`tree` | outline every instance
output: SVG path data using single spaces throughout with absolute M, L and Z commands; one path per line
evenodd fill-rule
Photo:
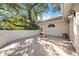
M 38 15 L 39 17 L 42 17 L 42 12 L 47 12 L 48 11 L 48 4 L 44 3 L 43 5 L 42 3 L 22 3 L 22 4 L 19 4 L 19 3 L 17 4 L 18 3 L 0 4 L 0 10 L 1 12 L 0 12 L 0 15 L 2 15 L 5 16 L 8 22 L 16 26 L 19 26 L 19 27 L 25 27 L 25 30 L 28 26 L 34 27 L 37 24 L 35 22 L 38 19 Z M 56 10 L 56 11 L 59 10 L 59 7 L 60 7 L 58 4 L 51 4 L 54 7 L 54 10 Z M 17 22 L 21 22 L 21 24 L 17 24 Z M 11 19 L 13 19 L 12 21 Z M 19 20 L 17 21 L 17 20 Z M 54 11 L 55 12 L 55 11 Z M 16 17 L 15 16 L 16 16 Z M 15 20 L 15 21 L 14 21 Z M 28 25 L 29 24 L 29 25 Z

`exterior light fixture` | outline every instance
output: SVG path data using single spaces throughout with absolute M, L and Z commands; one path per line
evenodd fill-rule
M 73 18 L 73 15 L 69 15 L 68 18 L 71 19 Z
M 70 13 L 68 17 L 69 19 L 73 19 L 71 18 L 75 17 L 75 11 L 74 10 L 70 10 L 69 13 Z

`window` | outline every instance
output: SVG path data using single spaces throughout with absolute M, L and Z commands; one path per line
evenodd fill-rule
M 54 24 L 50 24 L 49 23 L 48 28 L 55 27 L 55 25 Z

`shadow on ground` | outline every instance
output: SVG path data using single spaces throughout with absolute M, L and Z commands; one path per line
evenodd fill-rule
M 43 47 L 38 41 L 37 37 L 32 37 L 34 38 L 31 38 L 27 40 L 28 39 L 24 40 L 20 40 L 19 43 L 18 41 L 16 45 L 16 43 L 12 43 L 15 44 L 15 47 L 13 46 L 10 47 L 10 49 L 4 50 L 0 52 L 1 53 L 8 56 L 21 56 L 25 55 L 34 56 L 45 56 L 46 54 L 46 52 Z
M 22 39 L 7 46 L 1 49 L 0 50 L 0 55 L 9 56 L 60 56 L 61 55 L 65 56 L 68 55 L 66 56 L 73 55 L 73 56 L 77 55 L 74 48 L 73 47 L 71 43 L 67 43 L 70 42 L 64 38 L 57 37 L 53 37 L 49 36 L 47 38 L 49 39 L 41 39 L 37 36 L 34 36 L 34 37 L 26 39 Z
M 44 40 L 42 40 L 44 43 L 45 49 L 49 49 L 47 50 L 51 52 L 48 53 L 52 53 L 49 55 L 61 56 L 59 55 L 66 56 L 71 56 L 69 55 L 76 56 L 77 55 L 75 50 L 71 42 L 71 41 L 66 38 L 58 37 L 53 36 L 52 38 L 52 36 L 48 36 L 48 39 Z

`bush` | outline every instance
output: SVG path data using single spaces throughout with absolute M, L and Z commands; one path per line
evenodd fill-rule
M 25 30 L 36 30 L 40 29 L 39 25 L 35 24 L 31 24 L 25 28 L 27 29 Z

